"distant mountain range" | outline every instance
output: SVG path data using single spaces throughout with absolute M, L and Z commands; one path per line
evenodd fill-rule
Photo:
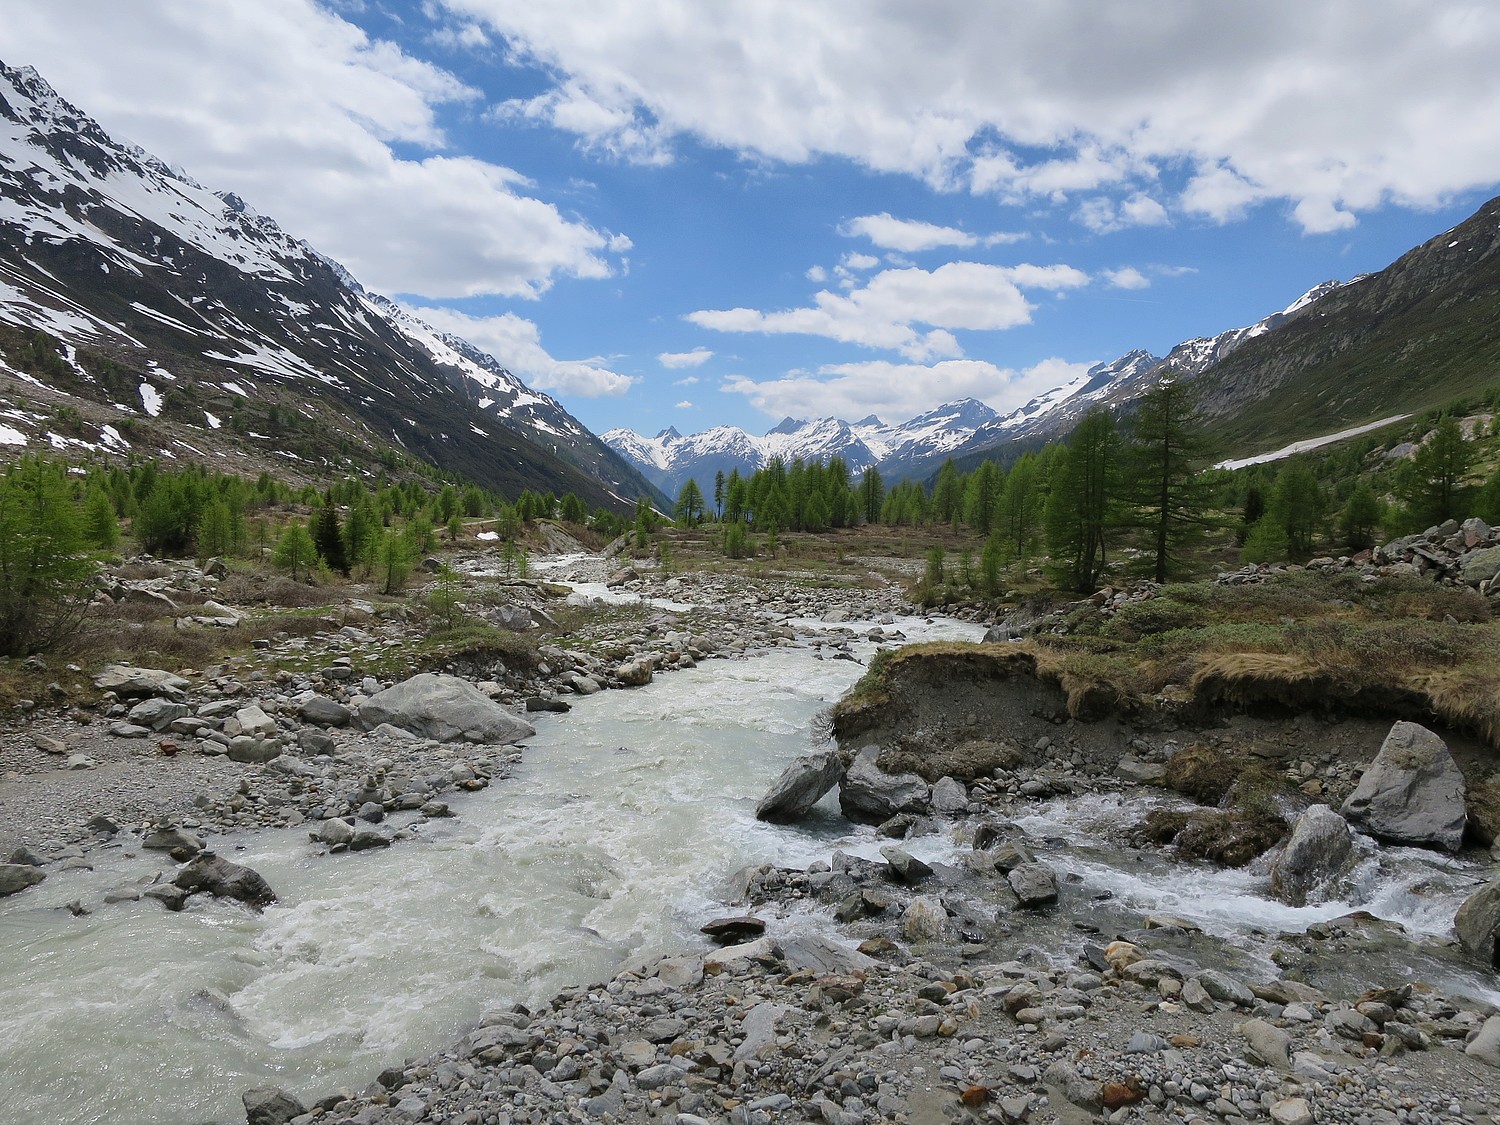
M 1250 326 L 1183 342 L 1161 358 L 1140 349 L 1092 367 L 1077 380 L 1049 391 L 1004 416 L 972 397 L 950 403 L 893 426 L 872 415 L 854 424 L 834 417 L 810 421 L 788 418 L 761 437 L 734 426 L 720 426 L 686 437 L 671 427 L 648 439 L 625 428 L 603 433 L 603 440 L 666 492 L 674 495 L 689 478 L 710 482 L 718 471 L 751 473 L 774 456 L 824 461 L 841 456 L 854 474 L 873 466 L 890 479 L 931 474 L 948 457 L 967 460 L 986 455 L 1009 459 L 1008 454 L 1063 436 L 1093 407 L 1121 408 L 1172 372 L 1184 377 L 1199 377 L 1248 342 L 1294 321 L 1345 283 L 1330 280 L 1310 290 L 1290 305 Z
M 348 272 L 227 193 L 217 195 L 140 149 L 121 144 L 61 97 L 32 69 L 0 66 L 0 443 L 14 447 L 125 451 L 216 459 L 226 468 L 251 463 L 315 477 L 415 458 L 514 496 L 525 488 L 574 491 L 591 503 L 623 508 L 638 496 L 658 497 L 653 487 L 551 398 L 527 387 L 498 361 L 460 338 L 440 333 L 383 297 L 368 293 Z

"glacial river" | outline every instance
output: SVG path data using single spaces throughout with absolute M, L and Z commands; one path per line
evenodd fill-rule
M 0 902 L 0 1120 L 12 1125 L 154 1122 L 165 1125 L 244 1120 L 238 1096 L 249 1085 L 279 1085 L 309 1100 L 341 1088 L 362 1088 L 385 1066 L 449 1045 L 489 1006 L 541 1000 L 567 984 L 606 979 L 619 962 L 643 952 L 703 944 L 696 927 L 725 908 L 717 897 L 722 880 L 748 862 L 803 866 L 839 848 L 874 858 L 882 840 L 841 820 L 833 796 L 801 827 L 771 827 L 753 820 L 754 804 L 788 762 L 810 749 L 810 721 L 859 677 L 862 667 L 801 645 L 664 675 L 645 688 L 578 699 L 569 715 L 541 715 L 514 779 L 455 801 L 455 819 L 421 824 L 420 838 L 372 852 L 326 856 L 301 829 L 214 842 L 217 850 L 264 873 L 282 901 L 261 914 L 199 897 L 177 915 L 150 901 L 103 905 L 105 890 L 161 870 L 160 856 L 96 850 L 94 872 L 52 872 L 44 884 Z M 1445 930 L 1466 872 L 1426 853 L 1398 854 L 1376 870 L 1359 902 L 1290 911 L 1261 899 L 1264 880 L 1243 872 L 1205 874 L 1097 844 L 1130 810 L 1113 798 L 1088 797 L 1042 804 L 1024 822 L 1042 856 L 1073 877 L 1068 895 L 1108 899 L 1125 916 L 1160 910 L 1196 919 L 1212 933 L 1298 928 L 1361 905 L 1434 934 Z M 976 626 L 905 618 L 895 623 L 909 639 L 978 638 Z M 954 844 L 940 834 L 912 842 L 912 851 L 934 862 L 951 858 Z M 1412 892 L 1446 874 L 1452 887 L 1437 895 Z M 75 898 L 93 907 L 79 918 L 64 909 Z

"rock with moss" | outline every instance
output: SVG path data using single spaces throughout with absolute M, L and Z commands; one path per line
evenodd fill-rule
M 1165 779 L 1168 787 L 1189 797 L 1201 804 L 1216 805 L 1223 799 L 1238 776 L 1240 768 L 1221 751 L 1213 747 L 1199 744 L 1187 747 L 1173 755 L 1166 765 Z
M 1415 723 L 1399 721 L 1393 725 L 1377 756 L 1339 812 L 1353 825 L 1379 839 L 1393 843 L 1440 847 L 1453 852 L 1460 848 L 1467 822 L 1463 776 L 1443 740 L 1431 731 Z
M 900 813 L 921 813 L 927 810 L 930 797 L 929 785 L 920 777 L 911 773 L 889 774 L 877 764 L 881 754 L 879 746 L 868 746 L 858 753 L 840 782 L 840 806 L 845 816 L 851 820 L 866 823 L 879 824 Z

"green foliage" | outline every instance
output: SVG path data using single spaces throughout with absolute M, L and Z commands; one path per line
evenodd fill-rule
M 330 491 L 313 519 L 311 533 L 318 555 L 329 568 L 347 576 L 350 566 L 337 508 Z M 453 499 L 456 505 L 456 493 Z
M 273 564 L 289 571 L 291 578 L 295 581 L 308 575 L 318 559 L 317 548 L 313 538 L 302 521 L 294 519 L 282 530 L 273 555 Z
M 702 520 L 705 510 L 704 498 L 695 479 L 690 479 L 686 481 L 681 490 L 675 506 L 674 516 L 679 526 L 687 528 L 695 527 Z
M 182 556 L 193 546 L 200 512 L 200 497 L 196 481 L 191 476 L 175 474 L 152 474 L 131 528 L 143 551 L 156 556 Z M 138 484 L 137 495 L 142 495 Z
M 1359 480 L 1339 516 L 1339 530 L 1340 536 L 1349 549 L 1356 552 L 1373 547 L 1384 516 L 1384 509 L 1367 480 Z
M 64 465 L 27 458 L 11 466 L 0 480 L 0 655 L 19 656 L 48 650 L 77 629 L 89 605 L 94 565 L 85 552 L 84 532 L 79 510 Z
M 1112 521 L 1118 478 L 1118 439 L 1112 418 L 1106 413 L 1095 409 L 1079 425 L 1059 462 L 1045 511 L 1047 541 L 1055 576 L 1070 588 L 1084 593 L 1096 589 L 1106 563 L 1105 534 Z
M 405 535 L 392 531 L 386 531 L 381 537 L 375 553 L 376 572 L 382 584 L 382 593 L 389 596 L 403 591 L 411 572 L 414 555 L 411 542 Z
M 433 629 L 452 630 L 465 623 L 457 577 L 450 568 L 444 567 L 438 573 L 436 582 L 426 597 L 426 604 L 431 614 L 431 621 Z
M 863 472 L 857 494 L 861 513 L 865 523 L 873 523 L 880 521 L 885 495 L 885 487 L 880 474 L 873 466 Z
M 1272 516 L 1266 516 L 1251 527 L 1241 552 L 1241 560 L 1246 563 L 1268 563 L 1287 561 L 1291 551 L 1291 542 L 1283 523 Z
M 198 531 L 197 544 L 198 557 L 202 559 L 227 556 L 237 553 L 244 545 L 246 532 L 243 514 L 232 508 L 228 502 L 221 498 L 210 501 L 203 513 Z
M 1184 384 L 1169 379 L 1142 395 L 1131 421 L 1123 461 L 1124 496 L 1128 507 L 1124 523 L 1145 532 L 1147 572 L 1158 584 L 1180 576 L 1188 569 L 1188 552 L 1201 543 L 1210 524 L 1208 513 L 1212 503 L 1211 482 L 1200 472 L 1207 459 L 1207 447 L 1195 417 L 1191 395 Z
M 1326 501 L 1315 475 L 1307 468 L 1299 464 L 1289 464 L 1278 473 L 1269 503 L 1268 519 L 1279 525 L 1286 539 L 1291 558 L 1305 559 L 1311 555 L 1314 541 L 1324 515 Z M 1246 546 L 1256 533 L 1253 528 Z
M 1416 527 L 1434 525 L 1459 515 L 1464 492 L 1464 482 L 1472 463 L 1472 451 L 1456 419 L 1447 415 L 1418 448 L 1397 482 L 1398 494 L 1407 506 Z
M 91 547 L 106 551 L 113 550 L 119 543 L 120 535 L 118 519 L 108 494 L 103 488 L 96 485 L 90 488 L 86 496 L 82 518 L 84 538 Z
M 723 552 L 726 557 L 732 559 L 740 559 L 752 556 L 754 552 L 754 548 L 747 530 L 742 522 L 737 521 L 725 525 L 723 537 Z

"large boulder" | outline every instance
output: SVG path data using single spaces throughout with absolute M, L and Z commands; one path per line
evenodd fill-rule
M 173 884 L 190 894 L 206 891 L 216 897 L 230 898 L 260 909 L 276 901 L 278 897 L 263 877 L 251 868 L 228 861 L 212 853 L 205 852 L 194 858 L 181 869 L 173 880 Z
M 191 682 L 166 670 L 142 668 L 119 664 L 106 666 L 94 680 L 95 687 L 103 691 L 111 691 L 121 698 L 149 696 L 160 696 L 179 701 L 184 699 Z
M 1393 725 L 1378 754 L 1339 811 L 1347 820 L 1371 835 L 1388 842 L 1441 847 L 1454 852 L 1460 847 L 1467 821 L 1463 776 L 1441 738 L 1418 724 L 1399 720 Z
M 844 768 L 837 754 L 832 751 L 801 756 L 789 765 L 758 804 L 755 815 L 759 820 L 784 823 L 797 821 L 810 812 L 817 802 L 837 784 L 844 774 Z
M 1457 911 L 1453 924 L 1464 952 L 1500 971 L 1500 879 L 1496 879 L 1467 898 Z
M 1055 873 L 1047 864 L 1033 861 L 1016 866 L 1007 874 L 1007 879 L 1022 908 L 1032 909 L 1057 902 L 1059 891 Z
M 877 825 L 901 813 L 921 813 L 926 811 L 930 795 L 929 785 L 917 775 L 908 773 L 888 774 L 877 765 L 881 748 L 872 745 L 860 750 L 840 781 L 840 806 L 847 819 Z
M 467 681 L 454 676 L 432 673 L 422 673 L 373 695 L 362 704 L 359 711 L 359 723 L 366 731 L 387 724 L 435 741 L 448 742 L 461 740 L 478 743 L 515 743 L 535 734 L 532 726 L 493 701 Z
M 1274 897 L 1292 906 L 1305 906 L 1313 892 L 1327 888 L 1331 882 L 1346 871 L 1353 856 L 1353 838 L 1347 821 L 1327 805 L 1317 804 L 1307 809 L 1296 820 L 1290 837 L 1271 869 L 1271 890 Z

